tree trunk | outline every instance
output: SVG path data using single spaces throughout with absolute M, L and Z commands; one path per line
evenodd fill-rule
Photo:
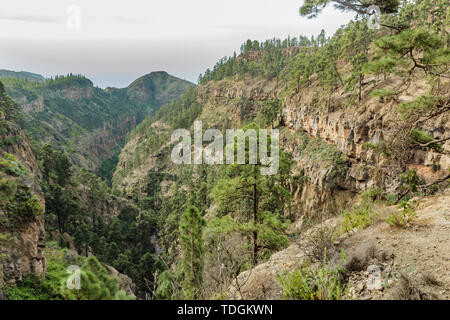
M 256 227 L 257 223 L 258 200 L 257 189 L 257 188 L 256 184 L 253 184 L 253 217 L 254 227 Z M 253 265 L 256 265 L 258 260 L 258 247 L 257 242 L 258 234 L 256 230 L 254 230 L 253 233 Z

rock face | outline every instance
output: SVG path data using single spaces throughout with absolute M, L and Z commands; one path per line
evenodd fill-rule
M 239 275 L 234 283 L 229 290 L 229 299 L 281 299 L 282 295 L 282 289 L 277 280 L 277 275 L 291 270 L 301 265 L 305 258 L 305 255 L 301 251 L 296 244 L 294 244 L 283 250 L 272 255 L 269 261 L 258 265 L 252 269 L 244 272 Z
M 44 223 L 42 218 L 38 218 L 27 221 L 24 221 L 22 225 L 13 230 L 9 230 L 12 238 L 11 242 L 0 244 L 0 250 L 4 256 L 2 265 L 0 265 L 0 275 L 3 275 L 0 279 L 0 289 L 4 284 L 11 285 L 21 280 L 24 275 L 31 273 L 40 276 L 44 274 L 46 270 L 46 266 L 44 252 L 45 242 L 44 238 L 45 234 Z
M 106 266 L 108 270 L 110 276 L 114 277 L 114 278 L 118 279 L 118 285 L 120 290 L 124 292 L 129 296 L 135 296 L 136 290 L 136 286 L 130 277 L 117 271 L 116 269 L 110 266 Z
M 419 81 L 415 83 L 396 101 L 382 103 L 376 98 L 371 98 L 369 94 L 364 95 L 370 98 L 357 105 L 347 106 L 340 92 L 335 93 L 327 102 L 318 102 L 316 91 L 320 89 L 313 87 L 297 94 L 283 95 L 282 84 L 260 78 L 246 77 L 242 80 L 223 80 L 196 87 L 198 102 L 204 106 L 198 119 L 208 124 L 208 128 L 232 128 L 241 126 L 245 114 L 257 116 L 261 102 L 276 98 L 282 100 L 282 109 L 279 115 L 280 145 L 293 155 L 298 173 L 303 175 L 303 185 L 290 187 L 293 195 L 295 216 L 289 217 L 294 220 L 306 215 L 319 217 L 334 214 L 353 201 L 356 195 L 370 188 L 379 187 L 389 192 L 398 186 L 397 176 L 394 172 L 391 176 L 381 175 L 377 172 L 384 166 L 383 159 L 373 149 L 365 147 L 369 144 L 374 145 L 381 141 L 388 141 L 396 128 L 399 116 L 395 111 L 399 103 L 413 99 L 427 91 L 427 84 Z M 408 167 L 414 168 L 427 180 L 431 181 L 441 172 L 450 167 L 450 155 L 417 149 Z M 447 113 L 433 119 L 423 129 L 435 137 L 446 137 L 450 131 L 450 117 Z M 145 179 L 147 172 L 159 169 L 151 163 L 146 163 L 121 181 L 123 189 L 141 179 Z M 127 161 L 132 161 L 133 150 L 139 142 L 140 136 L 129 140 L 121 155 L 118 169 L 125 166 Z M 444 148 L 450 148 L 450 139 L 444 143 Z M 380 86 L 388 85 L 380 82 Z
M 44 240 L 45 234 L 43 214 L 45 207 L 44 195 L 39 185 L 38 181 L 41 176 L 37 162 L 28 139 L 23 132 L 14 123 L 9 121 L 7 113 L 6 118 L 1 122 L 2 130 L 0 136 L 0 141 L 16 141 L 10 144 L 3 144 L 0 148 L 0 157 L 3 161 L 0 167 L 0 179 L 3 187 L 8 184 L 16 186 L 14 192 L 22 197 L 29 197 L 30 201 L 36 198 L 32 212 L 25 214 L 29 209 L 20 207 L 20 198 L 14 198 L 5 196 L 4 188 L 0 192 L 0 288 L 7 284 L 13 284 L 21 280 L 23 276 L 31 272 L 39 276 L 45 272 L 46 268 L 44 253 Z M 13 170 L 17 168 L 21 169 L 20 174 Z M 1 103 L 11 103 L 8 100 Z M 5 157 L 9 157 L 7 161 Z
M 396 174 L 390 177 L 378 175 L 378 170 L 384 166 L 383 159 L 373 149 L 365 147 L 369 144 L 374 145 L 382 141 L 388 142 L 398 125 L 399 116 L 395 110 L 401 102 L 411 100 L 428 91 L 428 84 L 417 80 L 397 101 L 381 102 L 375 98 L 368 98 L 357 105 L 349 106 L 345 104 L 339 91 L 329 98 L 329 102 L 318 102 L 314 87 L 297 94 L 285 96 L 282 100 L 282 109 L 279 115 L 281 146 L 293 154 L 297 169 L 304 175 L 305 181 L 301 188 L 292 187 L 294 198 L 296 216 L 291 218 L 297 219 L 305 215 L 333 214 L 351 201 L 359 193 L 373 187 L 381 187 L 389 192 L 397 187 Z M 198 87 L 197 91 L 201 101 L 205 106 L 200 119 L 205 119 L 210 124 L 225 122 L 230 118 L 232 127 L 240 124 L 240 106 L 238 101 L 244 98 L 247 102 L 246 112 L 257 114 L 259 102 L 283 97 L 280 84 L 262 79 L 248 78 L 240 81 L 223 80 Z M 430 149 L 426 150 L 417 149 L 407 167 L 414 168 L 426 181 L 432 181 L 442 172 L 450 167 L 450 156 L 446 153 L 438 153 Z M 450 131 L 450 115 L 445 113 L 428 122 L 423 129 L 435 137 L 446 137 Z M 218 119 L 218 110 L 226 113 L 225 119 Z M 448 139 L 443 145 L 447 150 L 450 146 Z M 388 86 L 392 83 L 380 83 L 379 86 Z
M 330 163 L 324 165 L 312 166 L 307 153 L 300 154 L 291 140 L 285 139 L 284 146 L 293 153 L 298 165 L 305 170 L 305 174 L 309 179 L 304 187 L 299 200 L 303 205 L 299 210 L 300 215 L 313 211 L 329 212 L 336 200 L 346 200 L 363 191 L 378 186 L 389 192 L 397 186 L 396 176 L 380 176 L 378 172 L 379 168 L 384 166 L 383 159 L 372 149 L 364 146 L 368 144 L 376 144 L 383 140 L 389 142 L 395 131 L 399 117 L 395 110 L 397 105 L 403 101 L 401 96 L 398 101 L 383 104 L 376 100 L 370 99 L 359 106 L 352 106 L 342 107 L 338 97 L 333 97 L 328 108 L 321 107 L 316 104 L 312 96 L 300 94 L 285 99 L 284 107 L 281 113 L 281 120 L 295 136 L 302 133 L 310 137 L 319 139 L 330 145 L 334 146 L 348 159 L 344 165 L 345 171 L 336 171 Z M 417 149 L 414 154 L 408 167 L 415 168 L 424 179 L 430 181 L 440 174 L 435 168 L 440 168 L 443 172 L 450 167 L 450 158 L 448 153 L 437 153 L 432 150 L 423 150 Z M 426 124 L 425 130 L 436 137 L 448 136 L 450 129 L 450 115 L 445 113 Z M 418 84 L 414 85 L 407 100 L 424 91 L 424 85 Z M 450 144 L 447 140 L 443 147 L 448 149 Z M 311 202 L 307 199 L 316 199 Z M 342 207 L 336 204 L 336 208 Z

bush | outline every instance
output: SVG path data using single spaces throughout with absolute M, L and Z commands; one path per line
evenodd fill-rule
M 44 278 L 40 278 L 33 274 L 29 274 L 23 277 L 21 281 L 15 286 L 8 286 L 4 288 L 4 292 L 9 300 L 58 300 L 62 299 L 60 292 L 61 280 L 67 277 L 66 268 L 67 268 L 67 264 L 64 259 L 61 251 L 52 250 L 50 251 L 46 251 L 47 271 Z
M 412 280 L 405 274 L 401 272 L 399 282 L 394 291 L 393 296 L 394 300 L 432 300 L 433 296 L 421 290 L 421 289 L 417 282 Z
M 320 268 L 315 269 L 308 264 L 304 264 L 302 267 L 284 276 L 279 276 L 279 281 L 283 290 L 283 298 L 291 300 L 337 300 L 342 296 L 344 289 L 339 279 L 340 275 L 340 271 L 333 268 L 327 264 L 323 264 Z
M 0 181 L 0 204 L 6 203 L 7 202 L 15 195 L 17 188 L 17 184 L 15 181 L 5 178 L 1 178 Z
M 358 229 L 363 229 L 371 225 L 378 217 L 378 213 L 373 210 L 371 205 L 367 203 L 363 203 L 363 204 L 354 208 L 351 211 L 347 210 L 343 213 L 344 219 L 341 224 L 341 231 L 346 232 L 351 230 L 355 228 Z
M 32 195 L 27 201 L 21 204 L 21 212 L 19 213 L 31 216 L 39 216 L 44 214 L 44 211 L 42 207 L 39 199 L 36 195 Z
M 392 212 L 386 220 L 386 221 L 389 225 L 393 225 L 402 227 L 406 225 L 408 223 L 414 220 L 417 216 L 417 215 L 413 206 L 407 202 L 404 203 L 400 205 L 404 208 L 402 209 L 404 210 Z
M 426 132 L 417 129 L 413 129 L 411 132 L 411 142 L 414 144 L 425 144 L 435 140 L 435 138 Z M 444 150 L 442 146 L 442 144 L 437 143 L 433 143 L 429 146 L 433 149 L 438 152 L 443 152 Z
M 363 201 L 371 201 L 384 200 L 385 198 L 385 194 L 383 190 L 379 188 L 374 188 L 364 191 L 361 195 L 361 197 Z
M 104 266 L 93 256 L 89 256 L 81 267 L 80 274 L 80 283 L 81 287 L 79 290 L 75 289 L 72 290 L 67 288 L 65 280 L 61 282 L 61 293 L 64 299 L 75 300 L 117 300 L 130 299 L 133 297 L 128 297 L 125 293 L 119 290 L 117 279 L 109 276 L 108 272 Z
M 316 230 L 309 235 L 300 238 L 296 242 L 297 245 L 304 254 L 309 258 L 314 261 L 323 261 L 333 256 L 336 252 L 334 245 L 337 235 L 336 229 L 329 227 L 324 227 L 320 226 L 318 230 Z
M 0 170 L 2 170 L 11 175 L 16 176 L 28 176 L 29 174 L 27 170 L 16 160 L 15 156 L 6 152 L 4 152 L 3 157 L 0 157 Z
M 80 257 L 81 273 L 81 290 L 71 290 L 67 288 L 66 283 L 69 276 L 67 272 L 68 263 L 64 257 L 64 251 L 59 249 L 46 251 L 47 265 L 47 271 L 44 278 L 40 278 L 33 274 L 26 275 L 16 286 L 7 286 L 2 289 L 9 300 L 59 300 L 63 299 L 76 300 L 93 300 L 102 299 L 115 300 L 132 299 L 128 296 L 123 292 L 118 289 L 117 279 L 109 276 L 107 271 L 93 255 L 87 258 Z

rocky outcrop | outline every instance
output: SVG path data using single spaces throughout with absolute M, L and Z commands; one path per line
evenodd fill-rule
M 117 271 L 116 269 L 110 266 L 106 265 L 108 271 L 110 276 L 115 278 L 118 280 L 118 284 L 119 290 L 123 291 L 124 292 L 129 296 L 135 297 L 136 291 L 136 286 L 130 277 Z
M 319 101 L 317 92 L 322 89 L 313 87 L 296 94 L 283 95 L 278 82 L 255 78 L 247 78 L 239 81 L 224 80 L 207 84 L 197 88 L 201 102 L 206 105 L 200 118 L 214 124 L 231 119 L 233 125 L 239 125 L 239 101 L 244 98 L 249 105 L 246 111 L 257 115 L 260 101 L 283 97 L 283 107 L 279 115 L 281 135 L 281 146 L 292 153 L 296 162 L 297 171 L 302 171 L 305 178 L 302 188 L 293 188 L 296 219 L 304 215 L 313 215 L 332 214 L 342 209 L 344 204 L 349 204 L 358 193 L 373 187 L 379 186 L 390 192 L 398 186 L 397 176 L 388 177 L 378 174 L 379 168 L 384 166 L 382 157 L 366 145 L 375 145 L 382 141 L 388 141 L 397 128 L 399 117 L 396 108 L 402 101 L 409 101 L 428 91 L 426 82 L 417 81 L 395 101 L 381 102 L 376 98 L 371 98 L 368 91 L 363 94 L 368 98 L 358 104 L 348 106 L 342 97 L 342 92 L 336 92 L 326 101 Z M 432 181 L 442 172 L 450 167 L 450 157 L 448 153 L 438 153 L 431 149 L 416 149 L 408 167 L 416 169 L 426 181 Z M 450 131 L 450 115 L 445 113 L 426 123 L 423 129 L 435 137 L 446 137 Z M 379 83 L 378 87 L 390 87 L 397 79 Z M 217 109 L 227 113 L 223 120 L 217 119 Z M 314 142 L 315 148 L 306 148 L 305 138 Z M 450 149 L 450 140 L 443 144 L 444 149 Z
M 2 195 L 0 202 L 0 288 L 6 285 L 11 285 L 21 280 L 23 276 L 29 273 L 33 273 L 39 276 L 43 275 L 46 269 L 44 250 L 45 245 L 44 240 L 45 234 L 43 214 L 45 207 L 45 199 L 38 182 L 41 176 L 37 162 L 26 135 L 13 123 L 6 121 L 3 125 L 0 141 L 15 141 L 14 143 L 3 145 L 0 149 L 0 157 L 2 161 L 0 168 L 0 179 L 3 186 L 8 184 L 14 186 L 12 190 L 16 193 L 16 197 Z M 9 157 L 7 161 L 4 157 Z
M 39 112 L 43 111 L 44 105 L 44 100 L 43 96 L 39 96 L 35 99 L 34 100 L 30 100 L 25 96 L 19 98 L 17 102 L 21 105 L 22 110 L 24 113 L 29 114 L 35 112 Z

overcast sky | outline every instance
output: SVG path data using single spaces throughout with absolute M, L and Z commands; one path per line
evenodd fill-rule
M 164 70 L 173 75 L 196 82 L 199 74 L 211 67 L 222 57 L 232 55 L 234 51 L 239 52 L 240 45 L 249 38 L 262 41 L 274 37 L 285 38 L 289 35 L 316 35 L 324 28 L 329 36 L 340 26 L 351 20 L 352 16 L 329 8 L 317 19 L 309 20 L 299 16 L 298 9 L 304 0 L 124 0 L 16 0 L 3 2 L 0 8 L 0 69 L 21 70 L 38 73 L 47 77 L 66 73 L 84 74 L 100 87 L 112 86 L 124 87 L 141 75 L 154 71 Z M 66 11 L 73 4 L 81 9 L 81 21 L 79 29 L 68 28 L 67 22 L 71 14 Z M 70 20 L 69 26 L 76 26 L 76 20 Z

